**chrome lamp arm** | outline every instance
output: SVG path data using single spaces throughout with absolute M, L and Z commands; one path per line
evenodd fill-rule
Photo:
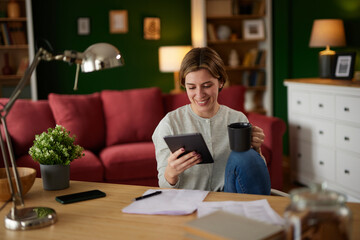
M 7 145 L 6 147 L 1 133 L 0 136 L 0 144 L 8 181 L 12 198 L 13 205 L 9 213 L 5 218 L 5 227 L 14 230 L 24 230 L 33 228 L 37 228 L 50 225 L 56 222 L 57 218 L 55 210 L 50 208 L 38 207 L 23 208 L 18 209 L 19 206 L 23 207 L 24 203 L 22 191 L 22 187 L 16 165 L 14 153 L 6 122 L 6 118 L 11 109 L 23 90 L 40 61 L 51 61 L 55 60 L 62 61 L 77 65 L 74 89 L 75 91 L 77 88 L 78 76 L 80 64 L 83 72 L 90 72 L 113 67 L 122 66 L 124 63 L 119 51 L 112 45 L 105 43 L 97 43 L 86 49 L 84 53 L 73 51 L 66 51 L 62 54 L 54 56 L 41 47 L 36 54 L 33 61 L 26 71 L 11 95 L 8 102 L 0 110 L 1 126 L 0 130 L 4 133 Z M 9 161 L 10 160 L 16 187 L 15 190 L 10 171 Z M 10 159 L 8 159 L 8 154 Z

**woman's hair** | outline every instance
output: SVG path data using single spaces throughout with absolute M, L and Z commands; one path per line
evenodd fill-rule
M 185 87 L 185 78 L 188 73 L 196 71 L 202 69 L 207 69 L 214 78 L 217 78 L 221 86 L 220 91 L 227 80 L 228 77 L 225 70 L 223 61 L 217 52 L 212 49 L 208 47 L 203 47 L 201 48 L 194 48 L 187 53 L 183 59 L 181 65 L 179 73 L 179 78 L 182 86 Z

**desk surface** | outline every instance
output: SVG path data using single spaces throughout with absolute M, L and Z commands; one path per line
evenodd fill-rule
M 43 191 L 41 179 L 36 179 L 33 187 L 25 196 L 25 205 L 29 207 L 32 206 L 40 206 L 53 208 L 57 212 L 58 218 L 58 222 L 51 226 L 39 229 L 24 231 L 13 231 L 5 229 L 3 221 L 4 217 L 10 210 L 11 204 L 8 204 L 0 213 L 0 239 L 8 240 L 12 239 L 16 240 L 67 239 L 113 239 L 117 238 L 126 239 L 184 239 L 185 233 L 183 224 L 196 218 L 196 213 L 185 216 L 165 216 L 125 214 L 121 210 L 132 202 L 132 199 L 142 194 L 151 187 L 125 185 L 75 181 L 71 181 L 70 188 L 58 191 Z M 282 215 L 286 207 L 290 202 L 289 198 L 273 196 L 264 196 L 241 194 L 210 192 L 204 201 L 251 201 L 266 198 L 273 209 L 278 213 Z M 63 205 L 55 201 L 55 196 L 90 190 L 97 189 L 105 191 L 108 197 L 65 205 Z M 352 203 L 347 204 L 351 209 L 353 213 L 353 239 L 360 239 L 360 204 Z M 0 206 L 4 203 L 0 201 Z

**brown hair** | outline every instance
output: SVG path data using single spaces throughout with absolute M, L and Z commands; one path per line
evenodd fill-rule
M 182 86 L 185 87 L 185 78 L 188 73 L 196 71 L 202 69 L 207 69 L 214 78 L 217 78 L 221 86 L 220 91 L 227 80 L 228 77 L 225 70 L 223 61 L 217 52 L 212 49 L 208 47 L 203 47 L 201 48 L 194 48 L 187 53 L 183 59 L 181 65 L 179 73 L 179 78 Z

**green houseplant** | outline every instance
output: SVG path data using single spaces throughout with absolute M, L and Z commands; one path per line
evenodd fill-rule
M 71 137 L 70 132 L 60 125 L 56 125 L 55 129 L 50 127 L 47 131 L 35 136 L 34 145 L 29 149 L 29 153 L 33 160 L 40 164 L 41 176 L 42 176 L 44 189 L 49 190 L 57 190 L 69 187 L 70 171 L 70 163 L 74 160 L 84 156 L 83 151 L 84 150 L 81 146 L 74 144 L 75 138 L 76 136 Z

